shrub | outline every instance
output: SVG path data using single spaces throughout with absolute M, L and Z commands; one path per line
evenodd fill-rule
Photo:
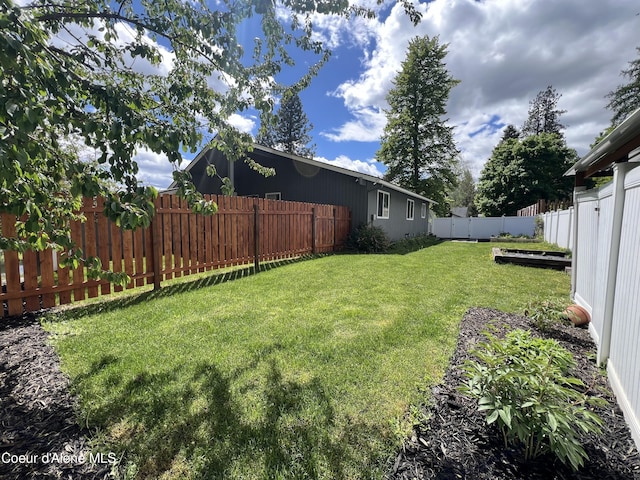
M 599 432 L 602 421 L 587 406 L 590 401 L 586 394 L 577 391 L 585 386 L 581 380 L 566 375 L 576 364 L 571 354 L 554 340 L 537 339 L 531 336 L 531 332 L 523 330 L 513 330 L 502 340 L 486 332 L 487 341 L 480 343 L 472 353 L 479 361 L 466 361 L 464 368 L 466 382 L 460 389 L 469 396 L 478 401 L 478 410 L 485 413 L 487 424 L 496 424 L 501 432 L 505 445 L 519 445 L 523 448 L 525 460 L 529 460 L 551 451 L 564 463 L 568 463 L 575 470 L 584 465 L 587 455 L 579 440 L 580 433 Z
M 405 254 L 429 247 L 439 243 L 440 239 L 430 234 L 422 234 L 415 236 L 400 240 L 392 243 L 388 250 L 388 253 L 397 254 Z
M 537 329 L 543 332 L 549 331 L 554 325 L 562 322 L 567 317 L 564 313 L 566 304 L 560 301 L 546 300 L 542 301 L 538 300 L 529 303 L 527 308 L 524 311 L 524 315 L 531 319 Z
M 364 225 L 360 225 L 350 236 L 348 242 L 348 247 L 359 252 L 370 253 L 381 253 L 386 251 L 390 247 L 390 242 L 386 233 L 381 227 L 366 224 Z

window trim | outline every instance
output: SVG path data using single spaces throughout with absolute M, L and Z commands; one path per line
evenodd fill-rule
M 382 190 L 377 190 L 376 214 L 376 218 L 381 219 L 390 219 L 390 193 Z M 385 212 L 384 200 L 386 197 L 386 217 Z M 380 203 L 382 197 L 382 206 Z
M 406 212 L 406 220 L 411 221 L 413 221 L 415 217 L 415 201 L 412 199 L 407 199 Z
M 265 193 L 265 199 L 276 200 L 281 200 L 281 192 L 269 192 Z M 277 196 L 277 198 L 274 198 L 274 196 Z
M 427 213 L 428 209 L 427 204 L 428 203 L 422 202 L 421 207 L 421 218 L 423 218 L 423 219 L 427 217 Z

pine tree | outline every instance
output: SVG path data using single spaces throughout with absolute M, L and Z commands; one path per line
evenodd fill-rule
M 377 154 L 379 160 L 387 165 L 386 179 L 438 202 L 434 210 L 439 215 L 447 214 L 449 209 L 446 200 L 446 192 L 455 186 L 456 178 L 454 170 L 458 151 L 453 141 L 452 128 L 446 124 L 446 105 L 450 91 L 459 82 L 450 75 L 445 66 L 444 59 L 447 53 L 447 45 L 440 45 L 438 37 L 430 38 L 425 36 L 415 38 L 409 42 L 407 55 L 387 97 L 388 104 L 387 121 L 381 141 L 381 148 Z
M 457 186 L 450 192 L 450 201 L 451 207 L 463 207 L 467 208 L 467 215 L 472 216 L 477 214 L 477 210 L 475 205 L 476 185 L 471 172 L 468 167 L 464 166 L 458 175 Z
M 607 107 L 614 112 L 611 122 L 613 126 L 617 126 L 630 114 L 640 107 L 640 57 L 633 61 L 629 62 L 629 68 L 621 72 L 621 75 L 629 79 L 629 83 L 620 86 L 615 90 L 611 92 L 605 97 L 611 99 Z M 637 50 L 640 55 L 640 47 L 636 47 Z
M 502 135 L 501 142 L 504 142 L 509 139 L 517 139 L 520 137 L 520 133 L 514 125 L 510 124 L 505 127 L 505 128 Z
M 273 120 L 264 122 L 256 139 L 257 143 L 282 151 L 309 158 L 313 158 L 315 151 L 315 145 L 308 146 L 312 139 L 309 133 L 313 127 L 303 110 L 301 101 L 298 94 L 285 95 L 282 101 L 279 109 Z
M 529 108 L 528 117 L 521 130 L 521 134 L 522 138 L 543 133 L 550 133 L 562 136 L 562 130 L 566 127 L 560 123 L 559 118 L 562 114 L 566 113 L 566 110 L 558 110 L 557 105 L 560 96 L 552 86 L 548 86 L 545 90 L 541 91 L 537 94 L 536 98 L 530 101 Z

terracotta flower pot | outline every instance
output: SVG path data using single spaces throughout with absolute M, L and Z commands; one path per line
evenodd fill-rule
M 563 312 L 566 317 L 576 326 L 580 326 L 588 324 L 590 321 L 590 315 L 588 311 L 579 305 L 574 304 L 567 307 Z

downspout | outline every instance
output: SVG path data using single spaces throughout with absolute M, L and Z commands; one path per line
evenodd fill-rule
M 228 177 L 232 186 L 234 194 L 235 196 L 235 171 L 234 166 L 235 162 L 231 160 L 228 160 Z
M 602 365 L 608 359 L 610 352 L 613 319 L 615 295 L 616 291 L 617 275 L 625 199 L 625 188 L 624 188 L 626 173 L 630 170 L 632 165 L 626 163 L 616 163 L 613 167 L 613 216 L 610 247 L 609 253 L 604 308 L 603 326 L 597 353 L 597 361 L 598 365 Z

